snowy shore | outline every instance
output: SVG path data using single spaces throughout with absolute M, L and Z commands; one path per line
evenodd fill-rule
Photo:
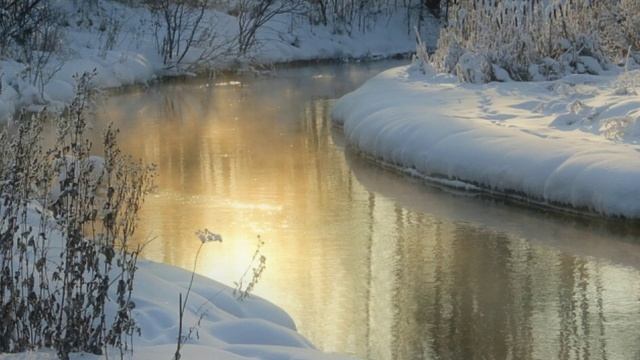
M 196 327 L 198 335 L 194 335 L 183 347 L 181 354 L 183 359 L 213 359 L 228 360 L 255 359 L 293 359 L 308 360 L 331 359 L 349 359 L 345 356 L 324 353 L 314 348 L 312 344 L 297 332 L 293 321 L 283 310 L 260 298 L 252 296 L 241 302 L 235 299 L 231 289 L 213 280 L 200 276 L 196 276 L 185 315 L 184 326 L 187 328 Z M 134 312 L 137 323 L 141 330 L 141 336 L 134 338 L 134 346 L 133 359 L 170 359 L 175 352 L 178 329 L 178 293 L 185 293 L 191 274 L 183 270 L 166 265 L 140 260 L 133 300 L 137 306 Z M 25 359 L 33 360 L 56 359 L 55 351 L 44 351 L 15 354 L 0 354 L 0 359 L 20 360 Z M 102 355 L 74 354 L 71 359 L 104 359 Z M 110 357 L 119 358 L 119 352 L 114 349 Z
M 639 75 L 635 73 L 600 75 L 571 75 L 556 81 L 491 83 L 479 85 L 460 83 L 455 77 L 430 71 L 425 74 L 416 65 L 388 70 L 339 100 L 333 111 L 334 122 L 342 126 L 349 146 L 385 164 L 438 183 L 474 191 L 481 191 L 543 206 L 593 213 L 608 216 L 640 218 L 640 98 L 629 80 Z
M 271 64 L 328 59 L 373 58 L 409 53 L 415 50 L 414 35 L 407 31 L 405 15 L 400 13 L 381 20 L 367 32 L 356 31 L 350 35 L 335 33 L 329 26 L 313 26 L 301 20 L 293 26 L 289 15 L 277 16 L 257 31 L 258 45 L 242 59 L 231 53 L 221 55 L 201 64 L 198 55 L 207 49 L 192 48 L 178 68 L 167 68 L 158 52 L 153 15 L 143 7 L 130 7 L 111 0 L 101 0 L 95 12 L 81 17 L 71 0 L 59 0 L 59 7 L 68 19 L 62 35 L 62 50 L 52 58 L 43 70 L 42 76 L 48 80 L 39 88 L 24 77 L 26 65 L 9 59 L 0 59 L 0 121 L 8 119 L 17 109 L 26 108 L 60 110 L 70 102 L 74 94 L 74 75 L 96 70 L 94 85 L 100 89 L 114 88 L 134 84 L 143 84 L 162 77 L 193 74 L 193 71 L 213 71 Z M 232 43 L 238 32 L 237 18 L 226 13 L 212 9 L 205 12 L 205 23 L 214 25 L 211 31 L 215 31 L 215 44 Z M 437 20 L 430 18 L 425 27 L 428 45 L 435 46 L 438 32 Z M 117 39 L 110 39 L 115 45 L 107 51 L 106 45 L 109 29 L 105 30 L 103 25 L 111 19 L 118 19 L 119 32 L 109 35 Z
M 283 310 L 269 302 L 253 295 L 240 300 L 231 288 L 206 277 L 195 275 L 182 322 L 185 339 L 182 345 L 181 359 L 206 359 L 229 360 L 256 359 L 272 360 L 279 359 L 317 360 L 324 359 L 352 359 L 344 355 L 325 353 L 317 349 L 305 338 L 297 332 L 293 319 Z M 133 352 L 125 352 L 125 359 L 172 359 L 175 352 L 179 328 L 179 294 L 185 295 L 190 285 L 192 273 L 175 267 L 145 260 L 138 260 L 131 302 L 134 306 L 132 313 L 140 333 L 132 337 Z M 33 351 L 13 354 L 0 354 L 0 359 L 15 360 L 39 360 L 58 359 L 54 349 L 41 349 Z M 65 242 L 61 231 L 55 223 L 51 221 L 47 239 L 47 251 L 52 254 L 65 247 Z M 72 353 L 70 359 L 92 359 L 121 358 L 118 348 L 107 348 L 108 356 L 82 353 Z M 27 208 L 26 219 L 33 228 L 38 228 L 42 209 L 35 201 Z M 114 300 L 107 303 L 106 317 L 110 319 L 115 318 L 118 310 Z M 109 291 L 110 298 L 116 299 L 116 289 L 113 285 Z M 117 280 L 118 272 L 114 271 L 110 277 Z M 193 241 L 198 241 L 194 235 Z

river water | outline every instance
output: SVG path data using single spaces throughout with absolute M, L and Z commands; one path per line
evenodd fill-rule
M 196 271 L 233 286 L 246 270 L 260 237 L 265 243 L 261 251 L 267 257 L 267 268 L 254 292 L 284 308 L 295 319 L 300 332 L 325 351 L 353 354 L 364 359 L 640 359 L 640 231 L 628 224 L 547 213 L 476 196 L 447 191 L 377 167 L 345 148 L 341 130 L 331 126 L 330 111 L 334 100 L 386 68 L 404 64 L 398 60 L 385 62 L 319 65 L 280 69 L 271 77 L 240 76 L 173 82 L 114 95 L 102 101 L 98 110 L 99 125 L 112 121 L 121 129 L 121 142 L 126 152 L 158 165 L 158 190 L 146 201 L 137 238 L 141 242 L 154 238 L 144 251 L 145 258 L 190 269 L 199 243 L 193 232 L 204 227 L 221 234 L 225 241 L 205 246 Z

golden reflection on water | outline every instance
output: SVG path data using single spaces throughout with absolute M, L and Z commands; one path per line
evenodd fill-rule
M 398 63 L 378 63 L 363 65 L 327 65 L 280 71 L 275 78 L 242 78 L 216 84 L 199 81 L 167 85 L 111 97 L 102 104 L 98 116 L 102 124 L 112 120 L 122 130 L 121 140 L 127 152 L 159 165 L 158 191 L 145 203 L 138 235 L 140 241 L 155 238 L 145 250 L 146 258 L 191 269 L 198 244 L 193 232 L 205 227 L 221 234 L 225 242 L 205 247 L 196 271 L 231 285 L 245 271 L 260 235 L 266 242 L 267 271 L 255 292 L 278 304 L 292 315 L 302 333 L 324 350 L 351 353 L 367 359 L 627 359 L 640 357 L 640 248 L 628 232 L 613 232 L 605 227 L 440 191 L 373 166 L 344 150 L 339 130 L 332 129 L 328 119 L 332 98 L 336 98 L 384 68 Z

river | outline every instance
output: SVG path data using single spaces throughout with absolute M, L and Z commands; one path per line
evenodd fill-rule
M 470 194 L 454 193 L 378 167 L 345 148 L 341 129 L 331 126 L 330 113 L 333 101 L 386 68 L 406 63 L 398 60 L 367 63 L 323 64 L 277 69 L 273 76 L 232 76 L 169 82 L 113 95 L 101 101 L 97 112 L 98 124 L 113 122 L 121 129 L 120 142 L 127 153 L 158 165 L 157 191 L 146 200 L 137 234 L 140 243 L 153 239 L 145 249 L 145 258 L 190 269 L 199 243 L 193 232 L 204 227 L 221 234 L 224 242 L 206 245 L 197 264 L 197 272 L 233 286 L 246 270 L 261 236 L 267 268 L 254 292 L 272 301 L 292 315 L 301 333 L 324 351 L 347 353 L 368 359 L 640 359 L 640 230 L 623 223 L 549 213 Z

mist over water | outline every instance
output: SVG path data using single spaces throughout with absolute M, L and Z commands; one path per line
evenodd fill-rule
M 198 246 L 195 231 L 206 227 L 222 235 L 225 242 L 205 247 L 196 271 L 231 285 L 245 272 L 260 235 L 266 244 L 267 269 L 255 292 L 285 309 L 294 318 L 301 333 L 323 350 L 354 354 L 365 359 L 631 359 L 640 358 L 640 246 L 637 229 L 618 223 L 546 213 L 466 194 L 455 194 L 379 168 L 345 148 L 341 130 L 331 127 L 330 112 L 333 101 L 386 68 L 404 64 L 398 60 L 372 63 L 318 65 L 279 70 L 271 77 L 238 77 L 170 83 L 108 97 L 97 110 L 96 134 L 111 120 L 121 129 L 120 140 L 127 153 L 158 165 L 158 190 L 146 200 L 137 236 L 140 243 L 155 238 L 144 251 L 145 258 L 190 269 Z

